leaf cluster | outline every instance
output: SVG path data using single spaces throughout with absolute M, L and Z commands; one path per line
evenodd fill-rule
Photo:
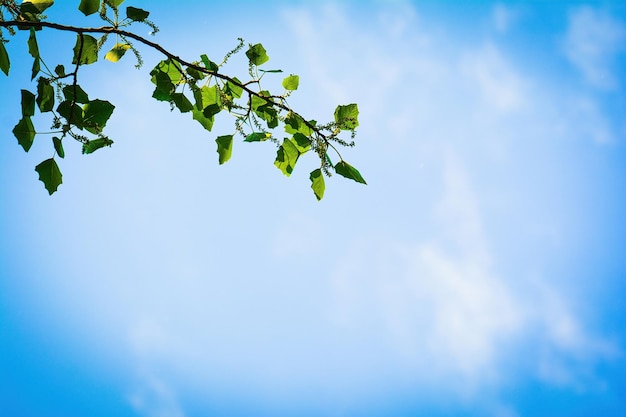
M 133 51 L 139 68 L 143 62 L 135 43 L 139 43 L 157 50 L 166 56 L 150 70 L 150 79 L 154 86 L 152 97 L 188 115 L 211 133 L 217 115 L 224 113 L 235 119 L 232 133 L 215 138 L 219 164 L 225 164 L 232 156 L 234 137 L 242 137 L 244 142 L 272 142 L 277 148 L 274 164 L 286 177 L 291 175 L 300 157 L 308 153 L 319 157 L 320 166 L 309 174 L 311 187 L 317 199 L 321 200 L 325 191 L 325 177 L 335 173 L 360 183 L 366 183 L 359 171 L 342 159 L 337 146 L 353 146 L 359 113 L 357 104 L 340 105 L 335 109 L 333 121 L 323 124 L 303 117 L 289 105 L 288 98 L 300 85 L 300 76 L 292 74 L 282 79 L 283 92 L 273 93 L 263 87 L 263 78 L 268 74 L 274 76 L 283 70 L 261 68 L 270 59 L 262 43 L 249 44 L 245 52 L 248 63 L 249 80 L 243 81 L 224 73 L 224 67 L 232 56 L 245 50 L 243 39 L 217 63 L 204 54 L 192 62 L 185 61 L 155 43 L 126 30 L 127 25 L 147 24 L 154 34 L 158 29 L 149 19 L 149 11 L 129 6 L 123 12 L 120 7 L 124 0 L 80 0 L 78 8 L 85 16 L 96 14 L 109 26 L 96 27 L 74 27 L 46 21 L 43 12 L 53 5 L 53 0 L 27 0 L 18 5 L 14 0 L 0 0 L 0 26 L 13 35 L 15 29 L 28 31 L 27 48 L 33 60 L 31 78 L 36 84 L 36 91 L 21 90 L 22 117 L 13 129 L 13 134 L 27 153 L 37 136 L 43 134 L 35 129 L 33 121 L 36 111 L 52 116 L 52 142 L 54 154 L 35 168 L 50 195 L 62 184 L 62 176 L 56 158 L 65 158 L 64 140 L 70 138 L 82 144 L 82 154 L 90 154 L 114 143 L 103 131 L 115 108 L 108 100 L 90 98 L 79 84 L 79 73 L 83 67 L 97 62 L 101 51 L 111 35 L 116 40 L 103 58 L 114 63 L 121 60 L 129 50 Z M 45 28 L 76 32 L 70 71 L 60 64 L 50 71 L 39 50 L 36 34 Z M 6 40 L 0 30 L 0 70 L 9 76 L 10 60 L 4 44 Z M 348 132 L 350 140 L 341 139 L 342 132 Z M 340 160 L 333 165 L 330 153 Z M 282 126 L 283 135 L 275 133 Z

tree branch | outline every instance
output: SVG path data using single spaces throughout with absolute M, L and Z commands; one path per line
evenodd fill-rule
M 35 29 L 44 27 L 53 29 L 81 34 L 88 33 L 113 34 L 128 37 L 152 48 L 158 51 L 168 58 L 184 66 L 206 74 L 214 76 L 237 86 L 241 88 L 250 95 L 258 97 L 269 103 L 271 98 L 281 99 L 281 96 L 265 96 L 256 91 L 249 88 L 250 82 L 244 83 L 239 82 L 228 76 L 209 69 L 186 61 L 174 54 L 170 52 L 158 44 L 134 33 L 110 26 L 106 26 L 97 28 L 79 27 L 43 21 L 36 22 L 12 20 L 14 21 L 0 21 L 0 27 L 36 28 Z M 279 102 L 271 102 L 272 105 L 288 112 L 291 112 L 300 118 L 306 126 L 313 130 L 321 139 L 328 143 L 328 137 L 324 134 L 314 125 L 297 113 L 292 110 L 289 106 Z

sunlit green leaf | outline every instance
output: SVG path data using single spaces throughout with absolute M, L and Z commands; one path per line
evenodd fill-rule
M 78 103 L 84 104 L 90 101 L 87 94 L 80 86 L 76 84 L 77 85 L 69 85 L 64 87 L 62 91 L 63 91 L 64 96 L 67 101 L 74 101 Z M 75 94 L 75 99 L 73 98 Z
M 149 12 L 145 10 L 138 8 L 128 6 L 126 10 L 127 19 L 128 18 L 134 21 L 143 21 L 148 18 L 149 14 Z
M 88 142 L 83 143 L 82 154 L 90 154 L 101 148 L 108 146 L 110 147 L 113 143 L 113 141 L 105 137 L 96 139 L 87 141 Z
M 83 14 L 87 16 L 88 15 L 98 12 L 98 11 L 100 7 L 100 0 L 81 0 L 81 1 L 78 8 Z
M 267 98 L 256 96 L 252 96 L 251 104 L 253 109 L 254 113 L 262 119 L 267 122 L 268 128 L 272 129 L 278 126 L 278 112 L 273 106 L 274 103 L 270 97 L 269 91 L 260 91 L 259 94 L 263 96 L 267 96 Z
M 260 132 L 255 132 L 246 136 L 245 142 L 251 142 L 264 141 L 270 138 L 271 134 L 270 133 Z
M 290 176 L 294 168 L 300 154 L 295 143 L 290 139 L 285 139 L 283 143 L 280 147 L 277 152 L 277 157 L 274 164 L 278 168 L 282 171 L 285 176 Z
M 177 108 L 182 112 L 180 113 L 185 113 L 191 111 L 194 107 L 193 105 L 187 98 L 183 93 L 175 93 L 171 95 L 172 99 Z
M 310 136 L 313 132 L 311 128 L 305 124 L 303 119 L 299 116 L 293 113 L 294 112 L 289 112 L 285 119 L 285 131 L 290 134 L 294 134 L 300 132 L 306 136 Z
M 73 124 L 78 128 L 82 130 L 83 128 L 83 109 L 77 104 L 71 105 L 71 101 L 62 101 L 57 108 L 58 114 L 66 119 L 69 124 Z
M 57 189 L 59 185 L 62 184 L 62 175 L 58 166 L 56 162 L 52 157 L 42 162 L 36 166 L 35 170 L 39 175 L 39 179 L 43 182 L 45 187 L 51 196 Z
M 285 78 L 282 83 L 282 86 L 287 90 L 297 90 L 297 89 L 299 85 L 299 76 L 297 75 L 289 75 L 291 76 Z
M 98 50 L 97 40 L 93 37 L 89 35 L 82 34 L 78 34 L 77 37 L 76 43 L 73 49 L 74 53 L 72 64 L 76 64 L 79 63 L 83 65 L 91 64 L 96 62 L 98 58 L 97 56 Z
M 54 3 L 54 0 L 27 0 L 22 3 L 22 5 L 24 5 L 28 3 L 32 4 L 39 13 L 43 12 L 45 10 L 49 7 Z
M 214 85 L 210 87 L 206 86 L 199 89 L 194 92 L 194 98 L 196 102 L 195 109 L 201 111 L 205 118 L 210 119 L 215 115 L 221 111 L 221 101 L 218 87 Z
M 117 44 L 105 55 L 105 59 L 106 59 L 114 63 L 119 61 L 130 48 L 130 44 Z
M 316 197 L 318 201 L 322 199 L 324 195 L 325 189 L 325 181 L 321 169 L 318 168 L 310 173 L 311 187 L 314 192 Z
M 238 85 L 235 84 L 228 80 L 226 89 L 231 93 L 233 97 L 237 98 L 241 98 L 243 92 L 243 88 Z M 234 77 L 231 79 L 237 83 L 241 84 L 241 82 L 238 78 Z
M 339 105 L 336 109 L 334 115 L 336 123 L 340 129 L 345 130 L 351 130 L 355 129 L 358 125 L 358 115 L 359 113 L 357 104 L 350 104 L 345 106 Z
M 169 59 L 160 62 L 157 67 L 161 71 L 166 73 L 170 79 L 174 84 L 180 84 L 184 79 L 183 75 L 181 71 L 180 65 L 176 62 Z
M 53 137 L 53 144 L 56 152 L 59 156 L 60 158 L 64 158 L 65 154 L 64 149 L 62 144 L 62 140 L 57 137 Z
M 358 170 L 346 162 L 344 161 L 340 161 L 334 167 L 337 174 L 341 175 L 347 178 L 352 179 L 357 182 L 364 184 L 367 184 L 363 178 Z
M 233 136 L 231 135 L 227 135 L 223 136 L 219 136 L 216 140 L 218 147 L 217 151 L 219 155 L 219 164 L 223 164 L 229 160 L 232 156 Z
M 202 111 L 197 109 L 198 108 L 194 108 L 192 111 L 192 115 L 193 119 L 197 121 L 201 124 L 203 128 L 210 132 L 212 129 L 214 121 L 214 118 L 212 117 L 209 118 L 205 117 Z
M 252 65 L 260 66 L 261 65 L 269 60 L 269 58 L 264 47 L 259 43 L 254 45 L 250 45 L 249 49 L 247 50 L 246 55 Z
M 36 133 L 30 117 L 23 117 L 14 128 L 12 132 L 17 139 L 19 143 L 27 153 L 30 150 Z
M 41 112 L 48 112 L 52 110 L 54 106 L 54 102 L 55 98 L 54 93 L 54 88 L 50 84 L 49 80 L 42 78 L 38 79 L 37 93 L 37 97 L 36 101 Z
M 0 41 L 0 68 L 8 77 L 10 66 L 10 62 L 8 54 L 4 45 L 4 42 Z
M 22 116 L 25 117 L 33 116 L 35 113 L 35 95 L 29 91 L 21 89 L 21 98 Z
M 83 106 L 84 114 L 84 118 L 83 122 L 85 129 L 94 134 L 101 133 L 112 113 L 115 107 L 110 102 L 96 99 L 87 103 Z
M 252 110 L 255 110 L 262 106 L 270 105 L 274 102 L 271 100 L 269 91 L 263 90 L 259 92 L 259 95 L 253 95 L 251 99 L 251 104 Z M 267 98 L 263 97 L 267 95 Z

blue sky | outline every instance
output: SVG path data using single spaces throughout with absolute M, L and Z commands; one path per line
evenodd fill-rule
M 137 72 L 131 55 L 116 64 L 101 62 L 83 69 L 81 85 L 94 97 L 112 101 L 117 107 L 107 127 L 114 146 L 83 157 L 78 146 L 66 145 L 66 158 L 59 161 L 65 183 L 49 198 L 33 167 L 52 153 L 48 137 L 39 135 L 28 155 L 10 133 L 20 116 L 19 89 L 29 87 L 30 61 L 23 32 L 10 41 L 11 78 L 1 77 L 0 162 L 0 411 L 15 417 L 131 416 L 152 417 L 235 416 L 620 416 L 626 413 L 625 313 L 626 269 L 626 119 L 626 8 L 621 2 L 342 2 L 184 3 L 128 0 L 125 4 L 146 8 L 161 30 L 154 40 L 191 61 L 204 52 L 217 61 L 243 37 L 249 43 L 263 42 L 271 59 L 266 66 L 300 75 L 300 87 L 289 102 L 303 114 L 321 121 L 331 119 L 336 104 L 359 103 L 360 121 L 356 147 L 341 152 L 369 181 L 366 187 L 336 176 L 327 181 L 326 197 L 318 204 L 309 188 L 308 175 L 316 161 L 301 160 L 289 179 L 274 167 L 275 149 L 269 144 L 235 143 L 232 161 L 218 167 L 214 137 L 232 132 L 232 121 L 223 116 L 210 135 L 191 119 L 150 98 L 153 88 L 147 73 L 161 57 L 145 50 L 145 67 Z M 72 35 L 63 49 L 40 36 L 40 46 L 50 65 L 71 59 Z M 71 1 L 50 8 L 50 19 L 71 23 L 82 21 Z M 247 66 L 243 55 L 229 63 L 230 72 L 245 76 Z

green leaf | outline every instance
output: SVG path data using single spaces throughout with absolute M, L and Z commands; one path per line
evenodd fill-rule
M 40 71 L 40 59 L 38 58 L 34 59 L 34 60 L 31 72 L 31 80 L 33 80 L 37 75 Z
M 246 136 L 245 142 L 257 142 L 264 141 L 270 138 L 271 134 L 263 132 L 255 132 Z
M 202 112 L 206 118 L 212 118 L 215 114 L 219 113 L 221 109 L 221 105 L 220 94 L 217 86 L 214 85 L 210 87 L 204 86 L 194 92 L 194 98 L 196 102 L 195 108 Z
M 224 136 L 219 136 L 216 140 L 218 147 L 217 151 L 219 155 L 219 165 L 223 164 L 228 161 L 231 157 L 232 153 L 233 139 L 233 135 L 226 135 Z
M 201 59 L 205 67 L 206 68 L 214 72 L 218 72 L 219 67 L 216 63 L 210 60 L 206 54 L 201 54 Z
M 216 104 L 212 104 L 206 107 L 205 107 L 203 111 L 203 115 L 208 118 L 215 118 L 213 117 L 221 111 L 220 105 Z
M 23 117 L 14 128 L 12 132 L 17 139 L 19 143 L 27 153 L 30 150 L 36 133 L 30 117 Z
M 101 148 L 108 146 L 110 147 L 113 143 L 113 141 L 105 137 L 102 137 L 97 139 L 86 141 L 88 142 L 83 143 L 82 154 L 90 154 Z
M 276 167 L 280 169 L 285 176 L 290 176 L 294 168 L 298 158 L 300 154 L 295 143 L 290 139 L 285 139 L 280 147 L 277 152 L 277 157 L 274 163 Z
M 357 104 L 350 104 L 345 106 L 339 105 L 336 109 L 334 115 L 336 123 L 341 130 L 354 130 L 358 125 L 358 115 L 359 113 Z
M 4 45 L 4 42 L 0 41 L 0 68 L 8 77 L 10 66 L 10 62 L 8 54 Z
M 157 64 L 151 73 L 152 76 L 154 73 L 159 72 L 165 73 L 173 84 L 179 84 L 185 80 L 179 66 L 179 64 L 169 59 L 161 61 Z
M 186 70 L 187 74 L 192 77 L 195 81 L 198 81 L 204 79 L 207 75 L 203 72 L 199 71 L 196 69 L 191 67 L 187 67 Z
M 105 0 L 107 4 L 108 4 L 113 7 L 119 7 L 120 4 L 123 3 L 124 0 Z
M 291 76 L 285 78 L 282 83 L 282 86 L 287 90 L 297 90 L 297 89 L 299 85 L 299 76 L 297 75 L 289 75 Z
M 33 5 L 36 10 L 40 13 L 41 13 L 49 7 L 54 3 L 54 0 L 29 0 L 23 2 L 22 5 L 27 4 L 29 3 Z
M 262 96 L 253 95 L 251 99 L 251 106 L 253 110 L 257 110 L 259 107 L 273 104 L 273 101 L 271 100 L 269 91 L 263 90 L 258 93 Z M 267 98 L 263 97 L 267 95 Z
M 37 93 L 37 97 L 36 101 L 41 112 L 48 112 L 53 110 L 55 97 L 54 94 L 54 88 L 50 84 L 49 80 L 41 77 L 38 81 Z
M 98 11 L 100 7 L 100 0 L 81 0 L 81 1 L 78 8 L 83 14 L 87 16 L 88 15 L 98 12 Z
M 318 168 L 310 173 L 311 187 L 314 192 L 317 199 L 319 202 L 323 198 L 325 190 L 325 181 L 321 169 Z
M 115 63 L 119 61 L 130 48 L 130 44 L 117 44 L 105 55 L 105 59 Z
M 303 119 L 299 116 L 293 113 L 294 112 L 289 112 L 285 119 L 285 131 L 290 134 L 294 134 L 300 132 L 306 136 L 310 136 L 313 132 L 313 130 L 305 124 Z M 314 125 L 316 123 L 311 123 Z
M 252 96 L 251 106 L 256 115 L 262 119 L 267 122 L 268 128 L 272 129 L 278 126 L 278 112 L 273 106 L 274 103 L 270 97 L 269 91 L 262 91 L 258 92 L 263 96 L 267 96 L 267 98 L 255 96 Z
M 72 64 L 77 65 L 75 64 L 79 63 L 83 65 L 91 64 L 97 61 L 98 57 L 97 58 L 98 49 L 97 40 L 93 37 L 89 35 L 79 34 L 78 33 L 76 43 L 73 49 L 74 53 Z
M 251 65 L 259 66 L 268 61 L 269 58 L 263 45 L 259 43 L 254 45 L 250 45 L 248 51 L 247 49 L 246 55 L 248 58 Z
M 281 73 L 284 71 L 279 69 L 271 70 L 266 70 L 260 69 L 258 70 L 264 73 Z
M 128 6 L 126 10 L 126 14 L 128 19 L 130 19 L 134 21 L 143 21 L 148 18 L 149 14 L 149 12 L 145 10 L 139 8 L 131 7 L 133 6 Z
M 184 78 L 177 64 L 168 59 L 160 62 L 153 69 L 150 74 L 152 77 L 151 81 L 157 86 L 152 97 L 160 101 L 171 101 L 172 99 L 171 95 L 175 90 L 177 85 L 183 82 Z
M 90 101 L 87 94 L 80 86 L 76 84 L 77 85 L 69 85 L 64 87 L 62 91 L 63 91 L 64 96 L 67 101 L 74 101 L 78 103 L 84 104 Z M 75 100 L 74 98 L 74 94 L 76 94 Z
M 39 179 L 43 182 L 45 187 L 51 196 L 57 189 L 59 185 L 62 184 L 62 175 L 56 162 L 52 157 L 42 162 L 36 166 L 35 170 L 39 175 Z
M 21 89 L 21 98 L 22 116 L 25 117 L 34 116 L 35 112 L 35 95 L 29 91 Z
M 328 165 L 333 166 L 333 163 L 328 154 L 329 153 L 325 153 L 325 155 L 324 156 L 326 161 Z
M 335 170 L 338 174 L 350 179 L 352 179 L 357 182 L 364 184 L 367 184 L 363 178 L 358 170 L 346 162 L 342 160 L 335 165 Z
M 28 41 L 27 41 L 29 54 L 34 58 L 36 59 L 40 58 L 40 55 L 38 45 L 36 38 L 36 33 L 34 28 L 31 28 L 29 37 Z
M 299 153 L 302 154 L 306 153 L 307 151 L 311 149 L 311 141 L 309 138 L 299 132 L 294 134 L 293 139 L 295 144 L 298 149 Z
M 64 66 L 62 65 L 57 65 L 55 68 L 55 72 L 59 77 L 63 77 L 66 75 Z
M 71 101 L 62 101 L 57 108 L 57 112 L 68 121 L 68 123 L 75 125 L 78 128 L 82 130 L 84 126 L 83 125 L 83 109 L 78 105 L 74 103 L 70 108 Z
M 32 67 L 31 80 L 33 80 L 40 71 L 40 54 L 36 38 L 35 29 L 31 27 L 29 38 L 27 43 L 28 43 L 29 54 L 34 58 L 33 66 Z
M 198 108 L 194 108 L 192 111 L 192 118 L 197 121 L 201 124 L 203 128 L 210 132 L 212 128 L 214 122 L 214 118 L 212 117 L 209 118 L 205 117 L 202 111 L 197 109 Z
M 153 74 L 152 81 L 156 86 L 155 90 L 153 93 L 152 97 L 160 101 L 171 101 L 171 96 L 174 91 L 176 87 L 171 81 L 169 77 L 166 73 L 160 71 Z
M 228 92 L 232 93 L 232 96 L 236 98 L 241 98 L 243 92 L 243 88 L 238 85 L 235 84 L 230 81 L 228 81 L 226 87 Z M 232 80 L 240 84 L 241 84 L 241 82 L 238 78 L 234 77 L 233 78 Z
M 190 111 L 193 110 L 194 106 L 193 105 L 187 98 L 183 93 L 175 93 L 171 95 L 172 100 L 181 113 L 185 113 Z
M 53 143 L 56 153 L 60 156 L 58 157 L 64 158 L 65 154 L 64 149 L 62 144 L 62 140 L 57 137 L 53 137 Z
M 83 121 L 85 129 L 94 134 L 98 134 L 102 132 L 115 107 L 110 102 L 97 99 L 87 103 L 83 106 L 84 114 L 84 121 Z

